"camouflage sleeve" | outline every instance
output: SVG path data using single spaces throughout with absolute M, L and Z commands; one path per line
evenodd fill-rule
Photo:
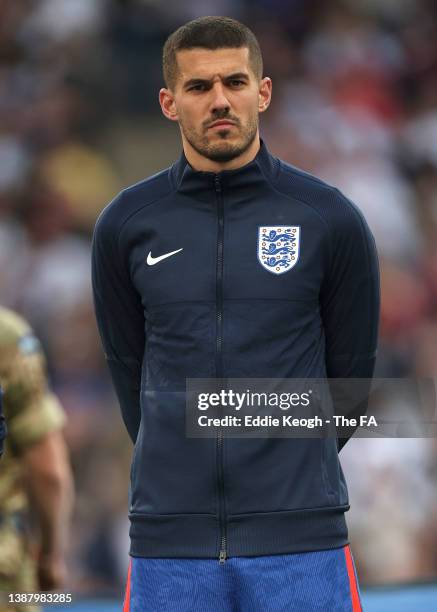
M 18 450 L 36 442 L 52 431 L 61 428 L 65 422 L 65 415 L 56 397 L 47 387 L 46 364 L 39 342 L 27 324 L 13 313 L 0 308 L 0 383 L 4 391 L 3 405 L 8 427 L 8 441 L 11 446 Z
M 4 445 L 4 440 L 6 436 L 7 433 L 6 426 L 4 418 L 3 409 L 3 391 L 0 385 L 0 457 L 3 453 Z

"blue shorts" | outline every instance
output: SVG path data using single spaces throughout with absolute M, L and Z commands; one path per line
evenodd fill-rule
M 148 558 L 134 557 L 130 560 L 123 612 L 332 612 L 362 612 L 359 588 L 350 546 L 335 549 L 292 554 L 252 557 L 231 557 L 223 565 L 213 559 Z

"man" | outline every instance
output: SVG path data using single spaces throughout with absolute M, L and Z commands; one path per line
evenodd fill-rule
M 8 595 L 12 593 L 24 593 L 61 588 L 65 578 L 65 551 L 67 526 L 72 502 L 72 477 L 62 430 L 65 420 L 64 413 L 57 399 L 47 388 L 44 359 L 40 345 L 29 326 L 23 319 L 8 309 L 0 308 L 0 385 L 3 390 L 3 402 L 8 430 L 4 455 L 0 468 L 0 612 L 15 610 L 22 612 L 35 612 L 41 608 L 34 605 L 8 605 Z M 38 546 L 32 545 L 31 520 L 38 529 Z
M 164 610 L 194 611 L 361 610 L 344 515 L 350 506 L 335 439 L 201 439 L 184 436 L 184 395 L 186 378 L 280 378 L 372 377 L 375 357 L 379 300 L 378 268 L 374 241 L 360 211 L 336 189 L 274 157 L 259 137 L 258 115 L 270 106 L 272 80 L 262 76 L 262 57 L 254 34 L 239 22 L 225 17 L 204 17 L 184 25 L 169 37 L 164 47 L 163 66 L 166 85 L 159 94 L 163 115 L 179 124 L 183 148 L 181 158 L 169 168 L 123 191 L 102 213 L 96 225 L 93 243 L 93 285 L 98 326 L 126 426 L 135 445 L 130 489 L 131 555 L 124 609 L 130 612 Z M 289 246 L 282 252 L 280 235 Z

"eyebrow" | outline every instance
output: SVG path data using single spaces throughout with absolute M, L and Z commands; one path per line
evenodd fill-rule
M 195 85 L 206 85 L 211 84 L 212 80 L 211 79 L 193 78 L 187 81 L 184 85 L 184 88 L 187 89 Z M 225 81 L 236 79 L 249 80 L 249 75 L 245 72 L 237 72 L 226 76 L 222 79 Z

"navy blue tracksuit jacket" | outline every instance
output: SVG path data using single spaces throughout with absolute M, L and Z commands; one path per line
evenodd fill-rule
M 186 378 L 327 378 L 372 378 L 375 358 L 379 310 L 379 276 L 375 242 L 360 211 L 335 188 L 271 155 L 263 142 L 254 161 L 238 169 L 216 173 L 194 171 L 183 156 L 169 168 L 121 192 L 101 213 L 94 231 L 92 272 L 96 315 L 103 345 L 128 432 L 135 444 L 130 487 L 131 555 L 150 557 L 213 557 L 267 555 L 336 548 L 348 543 L 344 514 L 349 508 L 347 489 L 337 452 L 346 439 L 186 438 L 184 394 Z

